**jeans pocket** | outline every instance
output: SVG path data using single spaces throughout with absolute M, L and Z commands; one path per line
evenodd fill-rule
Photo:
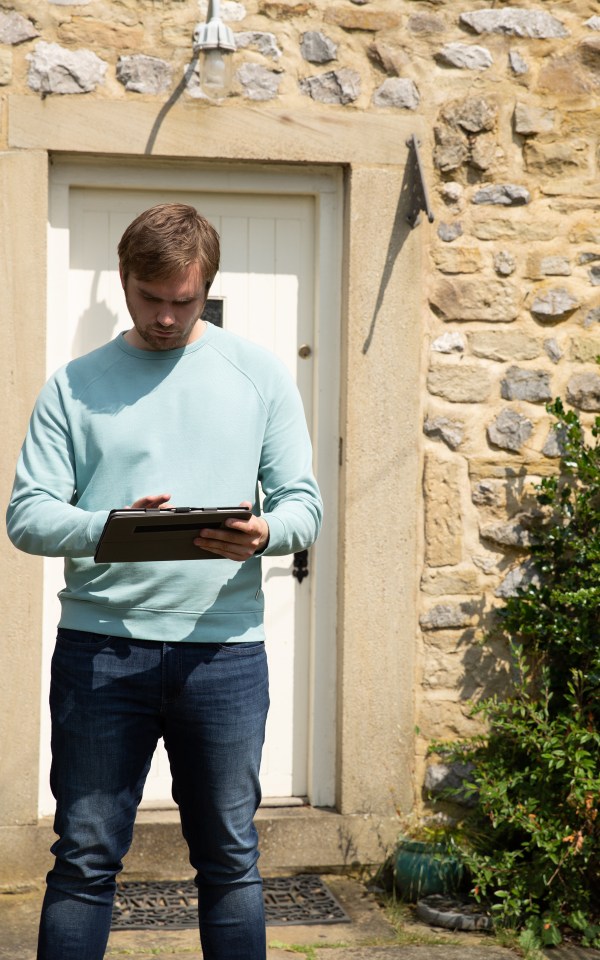
M 57 631 L 57 646 L 70 647 L 76 649 L 98 650 L 105 646 L 113 639 L 110 635 L 59 627 Z

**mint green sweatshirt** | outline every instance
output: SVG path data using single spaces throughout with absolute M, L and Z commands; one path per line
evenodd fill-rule
M 264 640 L 260 556 L 239 563 L 225 559 L 102 564 L 93 562 L 95 548 L 110 508 L 121 508 L 148 494 L 171 493 L 170 506 L 212 507 L 236 505 L 248 499 L 258 514 L 258 483 L 264 494 L 263 513 L 271 533 L 264 555 L 286 555 L 309 547 L 316 539 L 321 524 L 322 503 L 311 465 L 311 447 L 300 397 L 286 369 L 272 354 L 245 340 L 209 324 L 202 337 L 183 348 L 169 351 L 138 350 L 120 336 L 102 347 L 66 365 L 51 378 L 40 393 L 18 463 L 7 519 L 9 536 L 16 547 L 33 554 L 65 557 L 65 588 L 60 592 L 62 627 L 140 639 L 215 643 Z

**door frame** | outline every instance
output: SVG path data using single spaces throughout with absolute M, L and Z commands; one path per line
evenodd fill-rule
M 67 155 L 51 159 L 49 186 L 46 368 L 49 376 L 63 360 L 55 348 L 61 325 L 61 303 L 64 293 L 64 277 L 69 263 L 69 192 L 72 187 L 176 191 L 284 195 L 309 195 L 315 198 L 315 316 L 313 354 L 313 416 L 310 428 L 313 441 L 315 466 L 326 507 L 326 524 L 311 557 L 312 591 L 310 621 L 307 799 L 314 806 L 334 806 L 336 791 L 336 613 L 338 534 L 338 457 L 340 380 L 343 194 L 343 171 L 338 166 L 224 164 L 189 161 L 98 159 Z M 47 702 L 49 663 L 54 627 L 49 611 L 56 598 L 44 575 L 43 656 L 42 701 Z M 49 760 L 45 746 L 49 741 L 48 715 L 42 710 L 40 765 L 40 814 L 47 813 Z

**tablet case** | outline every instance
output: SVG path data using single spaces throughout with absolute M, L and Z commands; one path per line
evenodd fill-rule
M 231 518 L 249 520 L 252 512 L 242 507 L 204 508 L 177 507 L 173 508 L 137 510 L 112 510 L 107 519 L 98 543 L 94 559 L 98 563 L 174 560 L 221 559 L 213 554 L 194 546 L 193 539 L 201 528 L 217 528 L 222 526 L 225 520 Z

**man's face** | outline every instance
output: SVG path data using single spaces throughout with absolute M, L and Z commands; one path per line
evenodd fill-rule
M 202 336 L 203 326 L 198 321 L 206 303 L 205 283 L 198 264 L 192 264 L 181 272 L 163 280 L 141 280 L 131 273 L 123 285 L 127 306 L 135 328 L 125 333 L 125 339 L 133 346 L 139 349 L 162 351 L 180 348 Z

